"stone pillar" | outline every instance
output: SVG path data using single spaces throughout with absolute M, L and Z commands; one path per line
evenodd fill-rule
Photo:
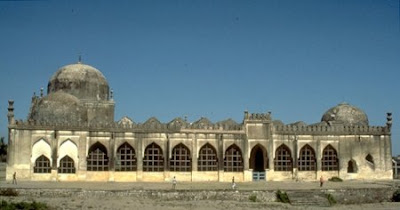
M 191 180 L 194 181 L 194 176 L 198 175 L 197 174 L 198 168 L 198 157 L 197 146 L 198 148 L 197 141 L 197 136 L 194 134 L 190 134 L 190 137 L 192 141 L 192 155 L 191 153 L 192 159 L 192 176 Z
M 243 158 L 244 164 L 243 162 L 244 170 L 245 171 L 249 170 L 249 156 L 248 152 L 249 148 L 249 144 L 248 141 L 247 136 L 243 136 L 241 137 L 243 149 L 242 153 L 243 151 Z
M 242 143 L 243 150 L 242 152 L 243 162 L 244 160 L 243 167 L 244 167 L 243 174 L 243 181 L 252 181 L 252 169 L 250 172 L 249 167 L 249 145 L 248 140 L 246 135 L 242 136 L 240 136 Z
M 164 179 L 165 181 L 170 178 L 169 177 L 170 175 L 169 176 L 170 169 L 169 171 L 170 163 L 170 156 L 171 152 L 170 145 L 170 140 L 168 134 L 164 134 L 166 135 L 165 147 L 164 160 Z
M 217 134 L 216 136 L 218 140 L 218 147 L 217 151 L 218 155 L 218 177 L 218 181 L 225 181 L 223 180 L 224 170 L 224 149 L 223 134 Z
M 391 147 L 392 149 L 391 140 L 391 136 L 390 134 L 385 136 L 384 152 L 385 154 L 385 171 L 391 170 L 392 169 L 393 171 L 392 162 L 392 158 Z
M 88 151 L 90 146 L 90 141 L 89 132 L 87 131 L 81 133 L 79 139 L 78 155 L 79 163 L 77 164 L 77 168 L 79 180 L 86 180 L 87 162 Z
M 321 141 L 319 137 L 318 140 L 315 142 L 317 143 L 316 148 L 315 154 L 316 156 L 316 173 L 317 171 L 316 176 L 316 178 L 317 180 L 319 176 L 320 178 L 320 174 L 322 169 L 322 165 L 321 160 L 322 157 L 321 152 L 322 154 L 321 145 Z
M 56 181 L 58 176 L 57 166 L 58 152 L 58 131 L 56 130 L 54 130 L 53 135 L 53 139 L 52 137 L 51 141 L 52 157 L 51 176 L 52 181 Z
M 297 164 L 298 154 L 298 137 L 295 133 L 294 137 L 293 146 L 293 172 L 295 175 L 297 179 L 297 174 L 298 168 Z
M 109 169 L 110 171 L 114 171 L 115 169 L 116 150 L 117 148 L 115 146 L 115 133 L 111 132 L 110 135 L 111 135 L 109 143 L 109 150 L 110 148 L 109 155 Z
M 272 138 L 271 138 L 269 142 L 268 149 L 268 158 L 269 164 L 269 168 L 272 172 L 274 169 L 274 142 Z
M 107 181 L 114 181 L 115 179 L 114 175 L 115 167 L 116 154 L 115 139 L 115 135 L 117 135 L 113 132 L 110 132 L 111 135 L 109 143 L 109 150 L 110 148 L 109 155 L 109 180 Z
M 14 171 L 15 171 L 14 165 L 15 161 L 15 157 L 14 157 L 17 153 L 15 150 L 15 130 L 9 128 L 8 131 L 8 145 L 7 160 L 6 179 L 7 180 L 12 180 Z
M 143 139 L 141 135 L 142 134 L 134 134 L 134 136 L 136 144 L 137 152 L 136 150 L 137 164 L 137 181 L 142 181 L 143 175 L 143 160 L 144 152 L 143 143 Z
M 337 156 L 339 160 L 338 161 L 338 177 L 342 178 L 343 180 L 343 177 L 341 177 L 342 172 L 342 168 L 345 167 L 346 167 L 344 163 L 344 161 L 342 157 L 341 143 L 341 139 L 339 135 L 338 139 L 337 150 Z

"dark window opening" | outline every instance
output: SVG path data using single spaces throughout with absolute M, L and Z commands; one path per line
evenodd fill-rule
M 299 171 L 315 171 L 316 169 L 315 153 L 313 149 L 307 143 L 300 151 L 300 155 L 298 161 L 298 167 Z
M 70 157 L 69 156 L 65 156 L 60 160 L 60 164 L 58 169 L 58 173 L 75 173 L 76 171 L 74 164 L 74 160 Z
M 291 152 L 289 148 L 285 145 L 282 145 L 278 147 L 275 154 L 274 165 L 274 170 L 277 171 L 292 171 L 292 166 L 293 168 L 292 161 Z
M 323 155 L 321 161 L 322 167 L 322 171 L 334 171 L 339 169 L 338 164 L 337 152 L 336 151 L 331 145 L 327 145 L 323 151 Z
M 105 147 L 101 144 L 99 143 L 95 143 L 94 145 L 90 147 L 89 151 L 89 155 L 87 159 L 87 170 L 90 171 L 108 171 L 109 169 L 109 160 L 107 155 L 107 151 Z
M 243 162 L 242 155 L 239 148 L 235 145 L 232 145 L 227 149 L 225 153 L 224 166 L 224 171 L 231 172 L 239 172 L 243 171 Z
M 153 143 L 146 147 L 143 162 L 143 171 L 154 172 L 160 171 L 164 171 L 164 160 L 161 148 L 157 144 Z
M 35 162 L 34 173 L 51 173 L 50 161 L 46 156 L 42 155 L 41 156 L 37 158 Z
M 136 171 L 137 167 L 137 161 L 135 153 L 135 151 L 132 146 L 131 147 L 128 143 L 124 143 L 118 148 L 116 157 L 115 170 L 118 171 Z
M 217 155 L 215 148 L 208 143 L 207 143 L 200 149 L 199 153 L 198 166 L 198 170 L 201 171 L 217 171 L 218 162 Z
M 184 145 L 183 144 L 179 144 L 173 148 L 172 153 L 172 157 L 170 161 L 170 170 L 173 171 L 191 171 L 191 163 L 190 152 L 188 148 Z

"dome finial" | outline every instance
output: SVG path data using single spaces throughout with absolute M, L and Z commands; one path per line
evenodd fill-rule
M 82 59 L 80 54 L 79 53 L 78 60 L 78 64 L 81 64 L 82 63 Z

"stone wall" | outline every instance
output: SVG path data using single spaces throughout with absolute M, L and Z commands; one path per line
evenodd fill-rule
M 17 188 L 16 190 L 20 196 L 33 196 L 56 197 L 75 196 L 83 198 L 92 197 L 123 196 L 128 196 L 134 198 L 145 198 L 165 200 L 230 200 L 246 202 L 250 201 L 250 196 L 254 196 L 257 198 L 257 202 L 276 202 L 276 191 L 242 191 L 220 190 L 180 190 L 176 191 L 168 190 L 93 190 L 71 189 L 31 189 Z M 319 194 L 323 193 L 332 195 L 338 204 L 358 204 L 367 203 L 390 202 L 393 194 L 396 189 L 392 188 L 365 188 L 361 189 L 343 189 L 321 190 L 303 190 L 308 195 L 311 193 Z

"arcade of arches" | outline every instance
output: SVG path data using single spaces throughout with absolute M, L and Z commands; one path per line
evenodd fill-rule
M 8 146 L 6 180 L 12 180 L 14 171 L 20 180 L 69 181 L 119 181 L 123 182 L 146 181 L 170 181 L 174 176 L 180 181 L 213 181 L 230 182 L 233 176 L 238 181 L 318 180 L 321 175 L 327 178 L 335 176 L 345 179 L 392 179 L 391 131 L 392 119 L 391 113 L 386 113 L 386 124 L 379 126 L 371 126 L 366 113 L 359 108 L 344 102 L 330 108 L 315 122 L 309 125 L 302 121 L 286 124 L 278 119 L 274 119 L 272 113 L 251 113 L 244 111 L 241 122 L 230 119 L 215 122 L 203 117 L 193 122 L 177 117 L 168 122 L 161 122 L 154 117 L 139 123 L 126 116 L 116 121 L 114 117 L 115 102 L 108 82 L 100 70 L 79 61 L 78 63 L 62 66 L 51 76 L 47 84 L 47 91 L 41 90 L 39 95 L 33 94 L 27 120 L 16 120 L 14 110 L 14 101 L 10 100 L 8 106 Z

